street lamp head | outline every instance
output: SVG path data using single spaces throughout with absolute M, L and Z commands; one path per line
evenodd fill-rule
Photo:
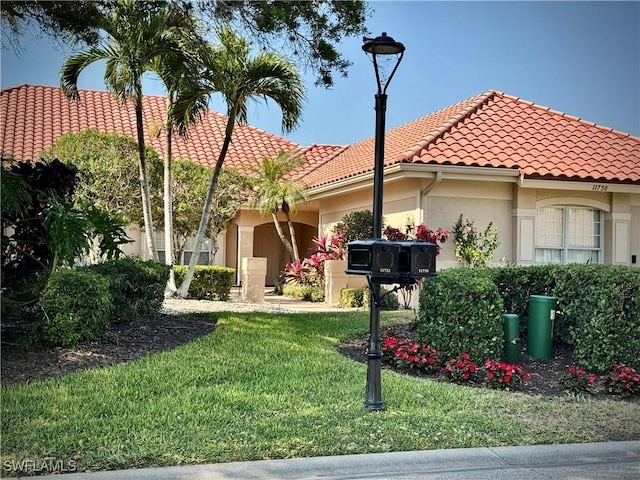
M 382 35 L 375 38 L 370 38 L 364 37 L 362 49 L 367 53 L 374 55 L 393 55 L 402 53 L 406 50 L 403 44 L 395 41 L 392 37 L 388 36 L 384 31 Z
M 382 35 L 375 38 L 370 38 L 364 37 L 362 48 L 365 53 L 371 54 L 375 72 L 378 89 L 378 94 L 386 94 L 386 90 L 402 59 L 405 50 L 405 46 L 383 32 Z M 385 70 L 390 70 L 390 56 L 397 55 L 397 60 L 389 75 Z

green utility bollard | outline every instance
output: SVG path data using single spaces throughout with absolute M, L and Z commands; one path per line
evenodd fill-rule
M 530 357 L 540 359 L 548 359 L 552 358 L 553 352 L 553 325 L 555 318 L 555 309 L 557 298 L 548 296 L 532 295 L 530 299 L 528 314 L 527 352 Z
M 514 362 L 518 362 L 520 357 L 520 349 L 519 326 L 518 314 L 503 314 L 502 317 L 503 321 L 504 343 L 504 355 L 507 360 Z

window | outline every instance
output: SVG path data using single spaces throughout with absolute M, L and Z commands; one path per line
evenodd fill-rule
M 602 248 L 600 210 L 576 207 L 545 207 L 537 209 L 535 238 L 536 244 L 536 264 L 593 263 L 600 263 Z
M 211 241 L 208 237 L 203 240 L 202 247 L 197 264 L 202 265 L 209 265 L 211 261 Z M 192 255 L 195 242 L 195 238 L 188 238 L 181 259 L 178 259 L 177 264 L 188 264 Z M 156 244 L 160 263 L 165 263 L 165 253 L 164 232 L 156 232 Z

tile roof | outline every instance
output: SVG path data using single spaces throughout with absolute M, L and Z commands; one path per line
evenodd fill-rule
M 387 131 L 385 139 L 385 166 L 406 163 L 438 165 L 457 165 L 512 169 L 529 178 L 553 178 L 607 182 L 640 183 L 640 138 L 609 129 L 500 92 L 489 91 Z M 121 105 L 109 92 L 80 90 L 80 102 L 68 101 L 57 87 L 22 85 L 2 90 L 0 98 L 0 152 L 22 160 L 35 160 L 64 133 L 78 132 L 89 128 L 136 137 L 133 107 Z M 225 165 L 246 172 L 263 156 L 275 157 L 280 151 L 297 151 L 306 161 L 293 175 L 310 187 L 318 187 L 373 171 L 374 137 L 348 146 L 314 144 L 303 147 L 251 126 L 237 124 Z M 193 127 L 187 139 L 174 139 L 174 156 L 211 166 L 215 163 L 224 134 L 226 117 L 209 109 L 200 123 Z M 162 157 L 165 144 L 161 129 L 165 107 L 165 97 L 145 95 L 143 101 L 146 140 Z
M 440 165 L 457 165 L 514 169 L 526 177 L 555 178 L 609 182 L 640 183 L 640 138 L 609 129 L 500 92 L 489 91 L 387 131 L 385 138 L 385 166 L 403 163 L 416 163 Z M 307 187 L 317 187 L 373 171 L 374 145 L 375 138 L 370 138 L 350 146 L 304 177 Z
M 0 97 L 0 152 L 17 160 L 36 161 L 42 151 L 51 146 L 65 133 L 78 132 L 91 128 L 104 132 L 121 134 L 136 138 L 135 114 L 132 103 L 123 105 L 110 93 L 103 91 L 79 90 L 80 102 L 69 101 L 58 87 L 23 85 L 2 89 Z M 224 137 L 227 117 L 209 109 L 198 124 L 191 128 L 188 138 L 173 138 L 173 158 L 188 159 L 209 166 L 214 166 Z M 251 126 L 238 124 L 234 130 L 232 142 L 225 161 L 226 166 L 245 171 L 263 156 L 276 156 L 280 151 L 299 150 L 299 145 Z M 162 96 L 145 95 L 143 99 L 143 112 L 145 128 L 145 139 L 160 156 L 164 155 L 166 141 L 162 129 L 166 99 Z

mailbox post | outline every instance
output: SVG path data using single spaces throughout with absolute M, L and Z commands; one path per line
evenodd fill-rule
M 374 240 L 381 240 L 382 228 L 382 212 L 385 124 L 386 102 L 387 97 L 386 90 L 402 59 L 405 49 L 404 45 L 396 41 L 383 32 L 381 36 L 374 38 L 364 38 L 362 48 L 367 54 L 371 54 L 377 83 L 377 92 L 375 96 L 376 125 L 375 136 L 374 178 L 373 193 L 373 230 Z M 367 355 L 367 381 L 364 408 L 368 411 L 375 411 L 384 410 L 384 405 L 381 394 L 381 364 L 382 356 L 379 330 L 380 298 L 380 284 L 374 277 L 368 276 L 371 293 L 370 320 L 370 330 Z M 378 60 L 378 56 L 389 56 L 396 55 L 397 60 L 388 78 L 381 78 Z

